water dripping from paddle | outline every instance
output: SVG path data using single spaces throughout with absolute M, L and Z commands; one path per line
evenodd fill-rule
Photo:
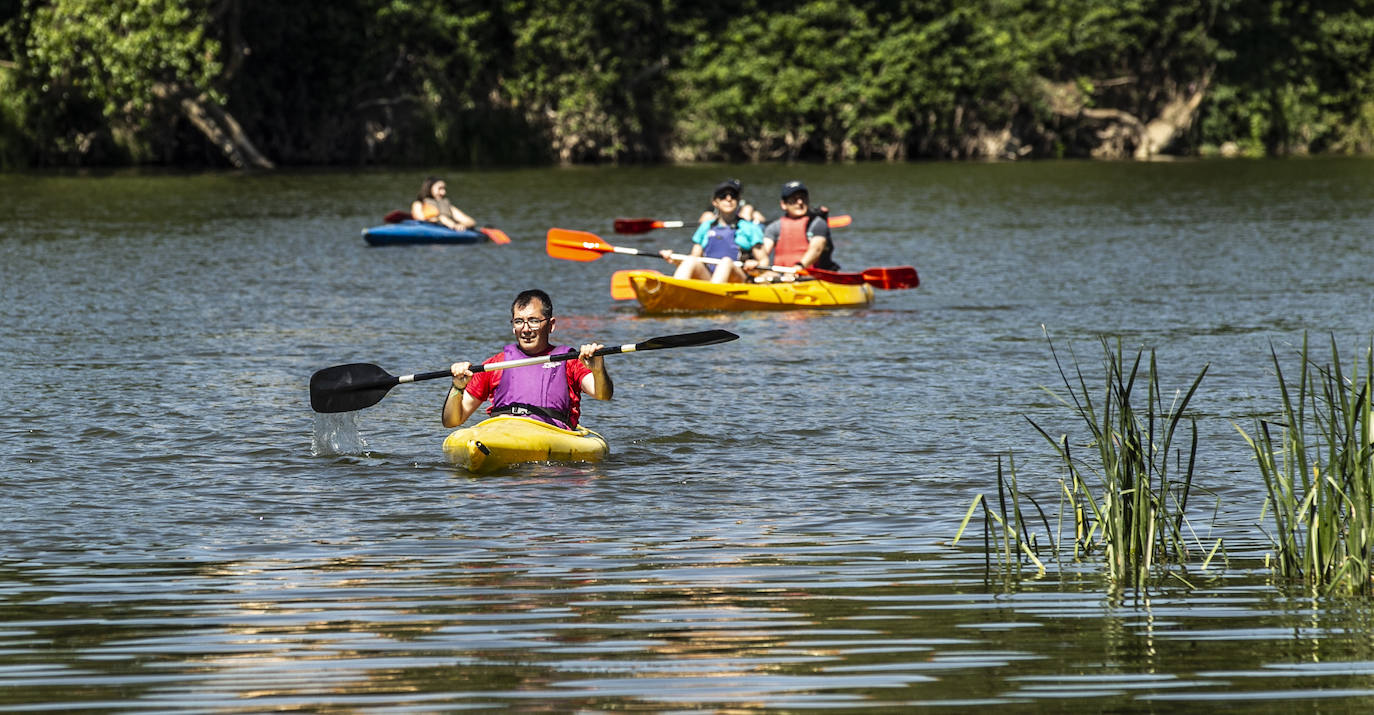
M 358 430 L 355 412 L 343 412 L 341 413 L 314 413 L 314 419 L 312 439 L 312 456 L 361 455 L 368 446 Z

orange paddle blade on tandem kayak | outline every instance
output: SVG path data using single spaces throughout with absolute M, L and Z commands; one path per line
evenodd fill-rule
M 549 256 L 560 259 L 584 262 L 594 261 L 608 253 L 643 254 L 638 250 L 613 246 L 595 234 L 589 232 L 566 229 L 552 228 L 547 232 L 546 249 Z

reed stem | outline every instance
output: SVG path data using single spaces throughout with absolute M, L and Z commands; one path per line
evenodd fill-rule
M 1051 341 L 1050 348 L 1069 398 L 1054 397 L 1077 413 L 1090 433 L 1096 459 L 1093 465 L 1075 455 L 1066 434 L 1055 438 L 1032 420 L 1028 420 L 1055 449 L 1069 476 L 1062 487 L 1075 515 L 1074 555 L 1089 554 L 1100 548 L 1112 579 L 1128 586 L 1143 586 L 1157 567 L 1185 563 L 1190 553 L 1185 534 L 1187 497 L 1192 488 L 1197 449 L 1197 424 L 1190 419 L 1192 434 L 1186 460 L 1180 459 L 1182 474 L 1176 477 L 1170 469 L 1168 457 L 1185 411 L 1207 371 L 1206 366 L 1188 388 L 1167 404 L 1160 389 L 1157 361 L 1153 350 L 1142 376 L 1143 349 L 1128 364 L 1119 339 L 1114 348 L 1103 338 L 1105 377 L 1103 402 L 1095 403 L 1087 380 L 1075 362 L 1073 380 L 1069 377 Z M 1137 388 L 1143 385 L 1145 395 L 1142 405 L 1138 399 Z
M 1374 423 L 1371 419 L 1371 395 L 1374 391 L 1374 343 L 1366 350 L 1361 378 L 1358 360 L 1348 378 L 1343 374 L 1334 335 L 1331 342 L 1331 364 L 1320 367 L 1310 359 L 1308 337 L 1304 335 L 1297 381 L 1289 384 L 1272 344 L 1271 355 L 1279 385 L 1281 421 L 1256 420 L 1254 437 L 1237 428 L 1254 452 L 1268 495 L 1261 516 L 1269 515 L 1276 573 L 1305 585 L 1310 592 L 1328 595 L 1374 596 L 1374 451 Z

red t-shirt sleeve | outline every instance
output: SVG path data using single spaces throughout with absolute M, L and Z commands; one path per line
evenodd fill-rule
M 569 381 L 569 386 L 574 396 L 582 394 L 581 389 L 581 381 L 587 375 L 591 374 L 591 370 L 584 365 L 581 360 L 575 359 L 567 361 L 567 373 Z
M 466 386 L 465 391 L 481 402 L 487 401 L 492 395 L 499 381 L 501 370 L 475 373 Z M 503 360 L 505 354 L 499 353 L 483 361 L 484 365 Z

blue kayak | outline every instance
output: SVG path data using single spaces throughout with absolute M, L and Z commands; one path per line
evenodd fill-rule
M 422 244 L 471 244 L 489 241 L 488 235 L 480 230 L 455 231 L 437 223 L 412 219 L 368 228 L 361 231 L 367 243 L 374 246 L 387 245 Z

